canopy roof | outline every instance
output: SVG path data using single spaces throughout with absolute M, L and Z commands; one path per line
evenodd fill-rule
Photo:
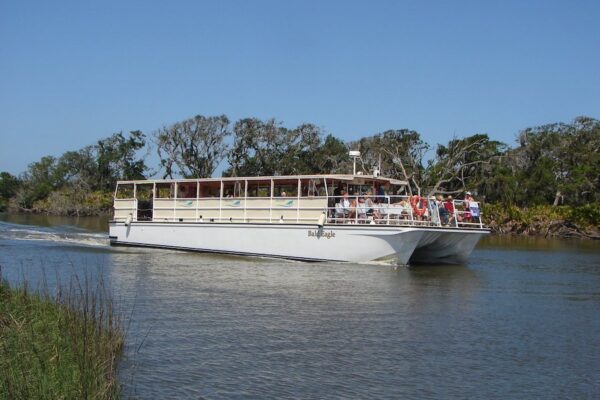
M 338 180 L 346 181 L 349 183 L 356 181 L 358 183 L 366 180 L 370 180 L 384 184 L 387 183 L 394 185 L 399 185 L 404 186 L 409 185 L 407 181 L 383 177 L 376 177 L 372 175 L 330 174 L 328 175 L 300 175 L 278 176 L 248 177 L 231 177 L 209 178 L 185 179 L 158 179 L 122 181 L 117 182 L 118 185 L 127 184 L 143 184 L 166 183 L 184 183 L 188 182 L 192 183 L 197 182 L 217 182 L 222 181 L 226 182 L 246 180 L 251 181 L 278 180 L 303 179 L 317 179 Z

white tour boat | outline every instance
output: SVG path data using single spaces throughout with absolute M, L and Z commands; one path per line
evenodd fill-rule
M 467 258 L 481 237 L 490 231 L 482 225 L 478 202 L 453 201 L 449 212 L 440 213 L 435 200 L 406 195 L 407 182 L 375 175 L 329 175 L 215 178 L 197 179 L 119 181 L 115 190 L 113 219 L 109 224 L 110 243 L 114 245 L 141 246 L 244 255 L 275 257 L 311 261 L 340 261 L 363 262 L 378 260 L 391 260 L 399 264 L 418 262 L 462 262 Z

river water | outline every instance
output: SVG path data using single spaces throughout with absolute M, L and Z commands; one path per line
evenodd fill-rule
M 3 277 L 14 283 L 26 278 L 35 285 L 43 274 L 51 286 L 57 278 L 93 272 L 106 278 L 128 320 L 127 349 L 119 370 L 126 398 L 369 398 L 438 399 L 474 398 L 575 399 L 600 398 L 600 242 L 490 237 L 481 242 L 466 265 L 399 267 L 383 264 L 306 263 L 146 249 L 112 248 L 108 245 L 105 219 L 0 215 L 0 263 Z

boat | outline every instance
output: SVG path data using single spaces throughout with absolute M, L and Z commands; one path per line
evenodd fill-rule
M 347 174 L 252 177 L 224 177 L 220 178 L 118 181 L 114 194 L 114 215 L 109 224 L 110 245 L 139 246 L 251 256 L 271 257 L 307 261 L 361 262 L 384 261 L 403 265 L 415 263 L 460 263 L 465 261 L 481 237 L 489 233 L 481 220 L 477 202 L 453 201 L 453 209 L 449 216 L 440 215 L 435 200 L 409 195 L 408 182 L 380 176 L 376 171 L 371 175 Z

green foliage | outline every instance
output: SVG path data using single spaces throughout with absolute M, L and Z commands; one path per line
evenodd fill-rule
M 588 204 L 578 207 L 571 208 L 570 211 L 569 219 L 578 224 L 585 226 L 591 226 L 600 227 L 600 204 Z
M 28 169 L 23 175 L 23 184 L 21 190 L 17 194 L 18 201 L 20 206 L 26 208 L 30 208 L 34 201 L 45 198 L 54 190 L 61 186 L 64 181 L 57 167 L 57 161 L 55 157 L 51 156 L 44 156 L 39 161 L 29 164 Z
M 506 144 L 490 139 L 487 134 L 476 134 L 462 139 L 455 138 L 449 141 L 447 145 L 438 145 L 435 159 L 430 160 L 426 172 L 426 184 L 432 188 L 431 193 L 437 192 L 458 193 L 469 189 L 476 192 L 482 196 L 486 196 L 490 188 L 488 179 L 498 172 L 498 161 L 507 149 Z M 493 185 L 498 186 L 504 182 L 498 180 Z
M 342 172 L 342 166 L 349 162 L 346 147 L 340 140 L 328 135 L 323 142 L 323 134 L 320 128 L 312 124 L 303 124 L 294 129 L 289 129 L 282 126 L 274 120 L 262 121 L 255 118 L 249 118 L 238 121 L 235 125 L 233 131 L 233 142 L 227 153 L 227 157 L 230 167 L 224 172 L 224 176 L 261 176 L 304 174 L 311 174 L 335 171 Z
M 131 131 L 129 137 L 125 137 L 122 133 L 116 133 L 108 138 L 99 141 L 95 146 L 96 170 L 98 185 L 95 189 L 106 190 L 113 190 L 117 180 L 121 180 L 144 179 L 144 173 L 146 169 L 144 159 L 137 159 L 137 151 L 145 147 L 145 135 L 140 131 Z
M 388 130 L 370 137 L 364 137 L 357 141 L 349 143 L 349 148 L 361 151 L 360 166 L 364 173 L 370 174 L 377 167 L 381 166 L 381 173 L 385 176 L 408 181 L 413 184 L 413 189 L 418 189 L 422 183 L 424 170 L 423 165 L 423 159 L 425 152 L 429 149 L 429 145 L 423 141 L 419 133 L 415 131 L 404 129 L 398 130 Z
M 484 203 L 482 211 L 485 223 L 495 230 L 501 231 L 506 230 L 517 233 L 530 232 L 547 234 L 548 230 L 553 224 L 566 225 L 570 225 L 574 224 L 585 230 L 597 231 L 600 226 L 600 204 L 590 204 L 575 207 L 566 206 L 537 205 L 529 207 L 521 207 L 514 205 Z
M 161 166 L 165 170 L 164 177 L 172 178 L 176 175 L 180 175 L 186 178 L 204 178 L 212 176 L 217 166 L 225 156 L 227 148 L 224 139 L 231 134 L 229 130 L 229 120 L 225 115 L 210 117 L 198 115 L 160 130 L 155 134 L 158 154 L 160 158 Z
M 7 172 L 0 172 L 0 211 L 3 211 L 6 207 L 8 203 L 9 199 L 15 196 L 22 182 L 16 177 Z
M 114 315 L 112 303 L 101 286 L 93 287 L 84 284 L 82 288 L 73 284 L 61 290 L 58 298 L 52 298 L 47 294 L 31 293 L 26 284 L 18 288 L 10 288 L 6 282 L 0 282 L 0 372 L 0 398 L 15 399 L 111 399 L 119 397 L 119 387 L 116 380 L 116 362 L 123 349 L 123 332 L 118 318 Z
M 144 148 L 146 143 L 144 134 L 139 131 L 132 131 L 128 137 L 119 132 L 99 141 L 94 145 L 86 147 L 77 151 L 69 151 L 65 153 L 58 159 L 52 156 L 45 156 L 38 161 L 30 164 L 13 196 L 17 207 L 28 209 L 34 208 L 34 204 L 47 200 L 54 192 L 69 191 L 73 197 L 79 198 L 79 202 L 88 194 L 96 191 L 111 192 L 114 188 L 117 180 L 142 179 L 147 168 L 143 159 L 137 156 L 138 151 Z
M 519 137 L 520 146 L 511 154 L 512 162 L 519 167 L 519 176 L 525 195 L 515 199 L 518 204 L 546 204 L 556 202 L 573 205 L 580 205 L 600 200 L 600 131 L 600 121 L 586 117 L 578 117 L 570 124 L 558 123 L 529 128 L 522 131 Z
M 54 215 L 68 215 L 81 216 L 96 215 L 109 212 L 113 205 L 113 193 L 105 191 L 86 191 L 80 190 L 70 187 L 65 187 L 54 191 L 45 198 L 37 200 L 32 204 L 31 209 L 36 212 Z

